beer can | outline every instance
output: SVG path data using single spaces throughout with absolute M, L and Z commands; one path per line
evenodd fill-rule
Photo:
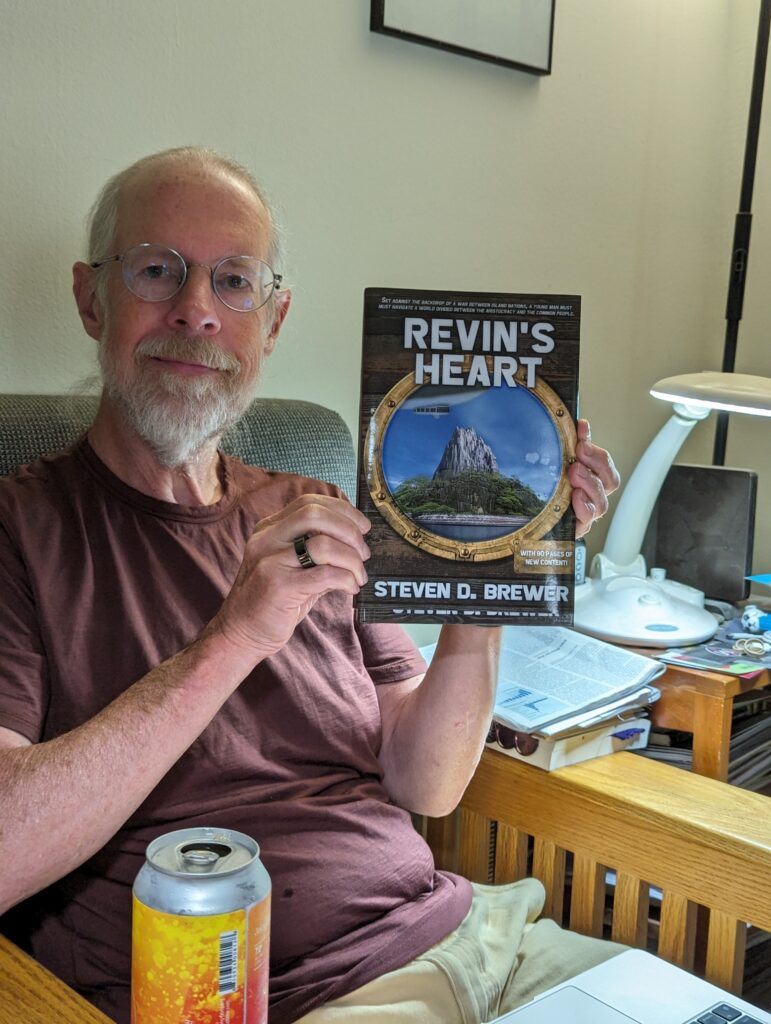
M 133 888 L 131 1024 L 267 1024 L 270 909 L 270 878 L 260 860 L 258 843 L 243 833 L 225 829 L 198 827 L 166 833 L 150 843 Z

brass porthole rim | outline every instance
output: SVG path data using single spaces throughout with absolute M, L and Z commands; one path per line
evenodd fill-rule
M 528 388 L 546 409 L 559 437 L 562 457 L 559 482 L 543 510 L 518 530 L 495 539 L 483 541 L 452 540 L 432 532 L 403 513 L 396 503 L 382 469 L 382 444 L 391 418 L 411 395 L 426 385 L 415 383 L 414 375 L 408 374 L 397 382 L 383 397 L 371 418 L 365 441 L 365 473 L 371 498 L 379 512 L 394 531 L 414 546 L 433 555 L 452 561 L 479 562 L 497 560 L 515 554 L 523 544 L 541 540 L 561 520 L 570 504 L 571 488 L 567 478 L 567 468 L 575 459 L 576 432 L 572 418 L 565 414 L 564 402 L 544 379 L 536 375 L 534 388 Z M 523 367 L 514 377 L 519 386 L 525 386 L 526 371 Z

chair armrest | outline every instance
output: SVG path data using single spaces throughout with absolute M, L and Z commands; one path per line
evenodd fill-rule
M 55 1021 L 59 1024 L 113 1024 L 113 1021 L 13 944 L 10 940 L 0 934 L 0 1024 L 50 1024 Z
M 580 849 L 607 866 L 631 873 L 666 888 L 675 888 L 687 899 L 732 913 L 771 932 L 771 798 L 677 769 L 631 753 L 616 753 L 548 773 L 487 749 L 462 800 L 462 806 L 488 818 L 544 838 L 569 850 Z
M 741 987 L 747 923 L 771 932 L 771 799 L 626 752 L 608 755 L 548 773 L 495 751 L 486 750 L 456 813 L 443 819 L 427 819 L 425 831 L 438 865 L 481 882 L 505 883 L 530 874 L 543 880 L 547 893 L 545 914 L 561 922 L 569 899 L 569 927 L 598 937 L 611 931 L 613 939 L 644 948 L 651 946 L 650 922 L 657 914 L 658 954 L 687 969 L 695 969 L 715 983 L 738 993 Z M 662 891 L 660 909 L 654 910 L 650 886 Z M 700 966 L 698 938 L 705 941 L 706 959 Z M 616 873 L 614 885 L 607 885 L 608 871 Z

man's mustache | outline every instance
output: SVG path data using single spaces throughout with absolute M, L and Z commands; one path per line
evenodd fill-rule
M 144 358 L 159 358 L 199 364 L 228 373 L 234 376 L 241 372 L 241 364 L 233 355 L 225 351 L 209 338 L 202 336 L 184 337 L 174 336 L 145 338 L 135 349 L 135 357 L 138 361 Z

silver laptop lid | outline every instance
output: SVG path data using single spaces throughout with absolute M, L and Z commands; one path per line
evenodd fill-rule
M 497 1019 L 493 1024 L 551 1024 L 558 1021 L 593 1021 L 599 1024 L 687 1024 L 707 1014 L 714 1006 L 726 1004 L 737 1009 L 736 1024 L 771 1024 L 771 1014 L 644 951 L 629 950 L 565 982 L 532 1002 Z M 576 1012 L 589 1012 L 587 1017 L 577 1017 Z M 713 1024 L 714 1017 L 706 1017 Z

